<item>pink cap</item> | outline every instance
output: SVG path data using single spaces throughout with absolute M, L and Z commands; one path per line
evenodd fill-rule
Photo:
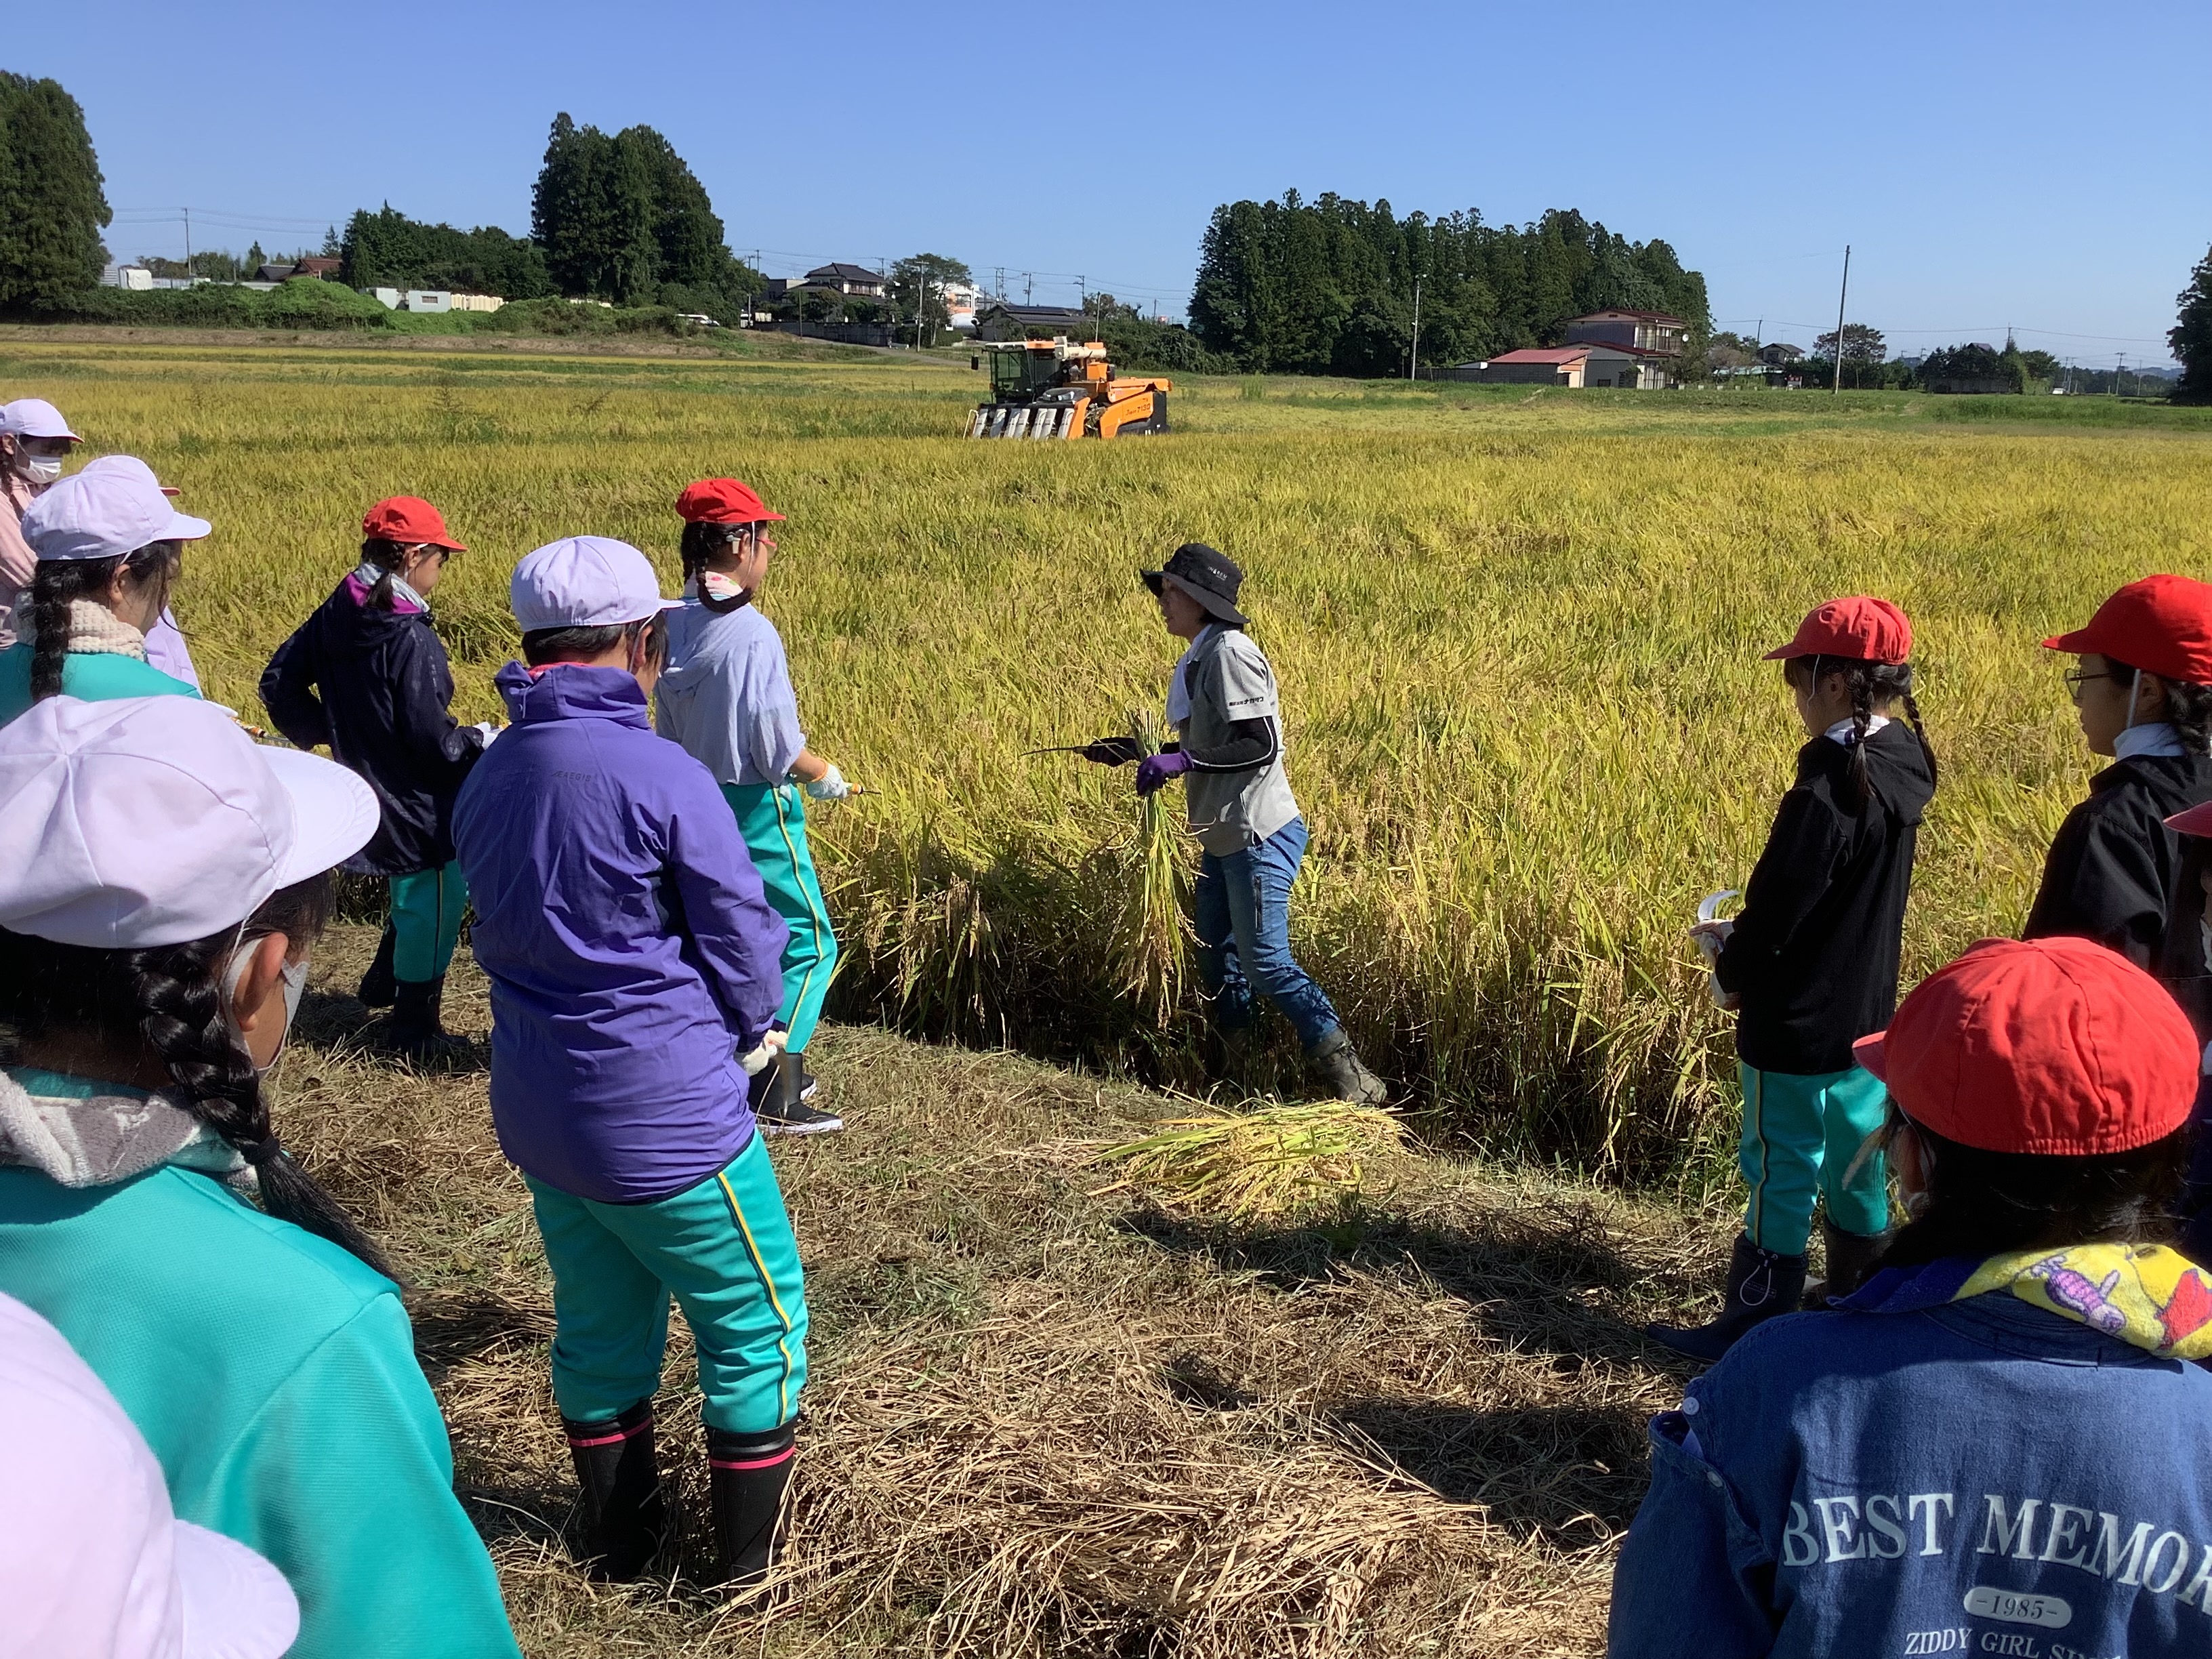
M 525 556 L 514 571 L 510 586 L 511 605 L 520 629 L 526 634 L 548 629 L 614 626 L 640 621 L 683 603 L 662 598 L 656 573 L 643 554 L 632 545 L 612 538 L 583 536 L 568 538 L 539 548 Z
M 37 398 L 21 398 L 0 407 L 0 434 L 25 437 L 66 439 L 75 443 L 83 441 L 70 429 L 60 412 L 51 403 Z
M 40 561 L 75 561 L 107 558 L 131 553 L 160 540 L 197 540 L 211 533 L 209 521 L 177 513 L 153 478 L 113 465 L 86 469 L 49 487 L 22 512 L 21 532 Z
M 303 751 L 256 745 L 227 710 L 192 697 L 165 696 L 93 702 L 62 696 L 41 701 L 0 730 L 0 928 L 70 945 L 106 949 L 150 947 L 205 939 L 247 919 L 276 891 L 332 867 L 365 845 L 379 824 L 379 807 L 369 786 L 348 769 Z
M 106 1659 L 279 1659 L 299 1632 L 298 1601 L 280 1571 L 244 1544 L 174 1517 L 161 1469 L 138 1431 L 104 1385 L 52 1325 L 23 1304 L 0 1295 L 0 1413 L 20 1427 L 0 1468 L 0 1605 L 7 1608 L 6 1650 L 9 1653 L 96 1656 Z

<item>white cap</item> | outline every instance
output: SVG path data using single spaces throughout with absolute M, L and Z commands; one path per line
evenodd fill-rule
M 526 634 L 547 629 L 613 626 L 634 623 L 683 603 L 662 598 L 657 576 L 645 556 L 632 545 L 611 538 L 570 537 L 533 550 L 519 563 L 510 581 L 511 605 L 520 630 Z
M 21 514 L 21 532 L 40 562 L 102 559 L 128 554 L 160 540 L 197 540 L 211 533 L 210 522 L 175 512 L 149 471 L 143 477 L 125 469 L 94 465 L 46 489 Z
M 65 438 L 74 441 L 82 441 L 52 404 L 36 398 L 20 398 L 0 407 L 0 434 L 37 438 Z
M 161 1468 L 137 1430 L 97 1376 L 50 1323 L 18 1301 L 0 1295 L 0 1414 L 18 1428 L 0 1468 L 0 1605 L 6 1607 L 5 1652 L 118 1659 L 276 1659 L 295 1642 L 300 1624 L 297 1598 L 280 1572 L 253 1550 L 217 1533 L 175 1519 Z
M 161 485 L 150 465 L 135 456 L 118 454 L 100 457 L 88 462 L 81 469 L 80 476 L 103 473 L 112 473 L 138 478 L 159 489 L 166 496 L 173 497 L 182 494 L 176 487 Z
M 240 924 L 278 890 L 330 869 L 365 846 L 380 822 L 376 799 L 366 783 L 346 768 L 301 751 L 256 744 L 225 710 L 192 697 L 167 696 L 99 702 L 58 696 L 40 702 L 0 730 L 0 928 L 70 945 L 106 949 L 139 948 L 198 940 Z

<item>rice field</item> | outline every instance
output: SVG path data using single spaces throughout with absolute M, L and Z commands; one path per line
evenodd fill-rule
M 189 553 L 175 606 L 214 696 L 252 717 L 265 657 L 352 563 L 362 508 L 394 492 L 429 497 L 470 546 L 435 596 L 466 720 L 499 714 L 489 678 L 514 646 L 505 579 L 521 554 L 562 534 L 592 532 L 636 542 L 676 584 L 674 495 L 696 476 L 739 475 L 789 517 L 763 605 L 786 635 L 811 741 L 871 793 L 813 821 L 847 959 L 832 1006 L 839 1015 L 1201 1087 L 1193 990 L 1170 898 L 1194 861 L 1185 838 L 1137 812 L 1123 773 L 1024 751 L 1118 731 L 1158 705 L 1176 649 L 1133 574 L 1183 539 L 1208 540 L 1246 566 L 1248 608 L 1283 681 L 1291 777 L 1314 831 L 1296 920 L 1297 945 L 1373 1062 L 1421 1101 L 1430 1138 L 1700 1194 L 1722 1180 L 1734 1062 L 1683 933 L 1699 895 L 1746 877 L 1801 740 L 1767 649 L 1823 596 L 1872 590 L 1904 604 L 1917 624 L 1923 702 L 1943 766 L 1908 929 L 1908 974 L 2023 917 L 2048 836 L 2092 769 L 2041 636 L 2078 621 L 2115 585 L 2153 570 L 2206 575 L 2212 426 L 2189 411 L 2039 400 L 1757 393 L 1668 395 L 1248 380 L 1178 384 L 1170 437 L 1117 445 L 972 444 L 956 436 L 979 382 L 964 362 L 720 362 L 106 344 L 0 333 L 0 394 L 51 398 L 98 451 L 143 454 L 216 532 Z M 1295 1045 L 1277 1028 L 1269 1076 L 1293 1089 Z

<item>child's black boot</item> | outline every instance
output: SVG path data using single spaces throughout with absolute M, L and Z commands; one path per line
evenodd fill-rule
M 643 1400 L 614 1419 L 589 1423 L 562 1419 L 582 1496 L 585 1545 L 595 1578 L 621 1582 L 635 1579 L 659 1551 L 665 1532 L 665 1510 L 657 1464 L 653 1404 Z
M 394 969 L 396 932 L 388 920 L 384 927 L 376 952 L 359 986 L 357 994 L 360 1000 L 370 1009 L 384 1009 L 392 1006 L 397 994 Z
M 395 981 L 395 1001 L 385 1030 L 383 1046 L 417 1066 L 453 1065 L 469 1059 L 471 1052 L 467 1042 L 443 1030 L 441 1016 L 444 976 L 424 982 Z
M 804 1053 L 786 1051 L 767 1069 L 771 1079 L 763 1087 L 762 1079 L 754 1079 L 753 1107 L 762 1131 L 769 1134 L 811 1134 L 839 1132 L 844 1127 L 841 1115 L 835 1111 L 811 1103 L 808 1097 L 815 1093 L 814 1080 L 805 1071 Z
M 1841 1230 L 1824 1215 L 1820 1224 L 1826 1258 L 1824 1279 L 1806 1287 L 1803 1305 L 1808 1310 L 1824 1309 L 1829 1298 L 1849 1296 L 1864 1283 L 1894 1236 L 1889 1230 L 1873 1235 L 1861 1235 Z
M 1802 1255 L 1788 1256 L 1762 1249 L 1747 1236 L 1738 1235 L 1726 1283 L 1723 1310 L 1717 1319 L 1701 1327 L 1680 1328 L 1655 1324 L 1646 1328 L 1646 1335 L 1680 1353 L 1708 1363 L 1717 1362 L 1747 1331 L 1767 1318 L 1799 1310 L 1805 1286 L 1808 1258 Z
M 711 1505 L 717 1558 L 715 1583 L 732 1590 L 748 1590 L 764 1581 L 773 1558 L 795 1453 L 795 1425 L 788 1425 L 765 1434 L 741 1434 L 709 1428 L 708 1434 Z

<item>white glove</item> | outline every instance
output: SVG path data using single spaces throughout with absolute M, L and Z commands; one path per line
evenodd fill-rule
M 749 1078 L 756 1077 L 769 1067 L 784 1050 L 787 1042 L 788 1032 L 781 1029 L 770 1029 L 755 1049 L 738 1057 L 741 1066 Z
M 828 763 L 824 774 L 819 779 L 804 782 L 803 787 L 806 795 L 815 800 L 835 801 L 846 799 L 854 793 L 853 787 L 847 783 L 835 763 Z
M 475 727 L 483 736 L 482 749 L 488 749 L 498 735 L 501 728 L 493 721 L 483 721 L 477 724 Z

